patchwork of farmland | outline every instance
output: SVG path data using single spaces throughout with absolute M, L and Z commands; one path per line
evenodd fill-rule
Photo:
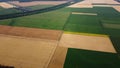
M 31 15 L 14 18 L 8 19 L 0 20 L 0 51 L 0 64 L 3 65 L 9 66 L 13 66 L 17 68 L 21 67 L 24 68 L 77 68 L 89 68 L 87 67 L 96 68 L 119 68 L 120 66 L 120 57 L 119 59 L 120 53 L 120 16 L 119 7 L 115 8 L 114 7 L 120 5 L 118 2 L 110 0 L 109 2 L 101 0 L 94 0 L 90 1 L 86 0 L 82 1 L 80 0 L 81 2 L 71 5 L 67 7 L 61 8 L 47 12 L 39 13 Z M 55 6 L 57 4 L 45 4 L 39 5 L 41 4 L 34 2 L 36 3 L 27 4 L 24 6 L 21 5 L 24 4 L 17 3 L 17 5 L 34 10 Z M 12 13 L 12 12 L 17 9 L 8 8 L 10 9 L 5 9 L 1 7 L 0 8 L 0 14 L 7 14 Z M 17 2 L 13 2 L 14 4 Z M 4 10 L 9 10 L 7 11 Z

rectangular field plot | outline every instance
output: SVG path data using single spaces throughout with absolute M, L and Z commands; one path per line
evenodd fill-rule
M 116 52 L 109 38 L 110 37 L 105 36 L 107 37 L 103 37 L 99 35 L 93 36 L 84 35 L 70 34 L 63 34 L 60 41 L 60 46 L 65 47 L 72 48 L 83 49 L 95 51 L 105 52 L 116 53 Z
M 0 35 L 0 44 L 1 42 L 0 47 L 0 64 L 7 66 L 14 66 L 16 68 L 47 68 L 48 65 L 52 56 L 53 55 L 55 50 L 57 46 L 57 41 L 47 40 L 38 39 L 28 38 L 24 38 L 12 36 Z
M 116 49 L 116 50 L 120 56 L 120 36 L 110 36 L 110 38 L 113 44 Z
M 103 34 L 103 31 L 101 27 L 99 22 L 99 18 L 96 16 L 82 15 L 77 15 L 71 14 L 64 29 L 65 31 L 78 32 L 92 33 L 98 33 Z
M 16 26 L 27 27 L 36 28 L 40 28 L 51 29 L 62 30 L 65 23 L 66 23 L 67 19 L 68 18 L 70 13 L 69 8 L 65 8 L 61 9 L 49 12 L 38 14 L 27 16 L 17 18 L 11 19 L 11 20 L 8 25 L 8 22 L 3 22 L 6 20 L 0 20 L 0 24 L 5 24 L 3 25 L 7 24 L 5 25 Z
M 111 19 L 101 20 L 101 23 L 103 28 L 106 33 L 107 34 L 111 36 L 120 36 L 120 19 L 118 18 L 114 19 Z
M 105 23 L 102 25 L 106 28 L 118 29 L 120 29 L 120 24 L 111 24 Z
M 86 13 L 84 12 L 89 13 L 97 13 L 99 17 L 104 17 L 102 18 L 106 17 L 110 18 L 108 17 L 119 17 L 120 13 L 113 8 L 111 7 L 94 7 L 92 8 L 82 8 L 80 9 L 76 8 L 72 8 L 72 11 L 75 12 L 82 12 Z M 108 13 L 108 11 L 109 11 L 109 12 Z
M 15 36 L 27 37 L 34 38 L 46 39 L 53 40 L 59 40 L 61 36 L 62 32 L 63 31 L 58 30 L 54 30 L 40 29 L 30 28 L 18 27 L 4 26 L 0 26 L 0 34 L 10 35 Z
M 119 68 L 120 66 L 120 59 L 119 59 L 117 54 L 113 53 L 100 52 L 87 50 L 77 49 L 69 48 L 67 53 L 66 60 L 64 64 L 64 68 Z

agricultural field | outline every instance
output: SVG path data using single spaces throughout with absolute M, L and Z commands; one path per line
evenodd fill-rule
M 55 5 L 37 5 L 33 6 L 25 7 L 33 10 L 34 10 L 46 8 L 54 6 Z
M 102 34 L 106 34 L 104 31 L 104 29 L 102 25 L 104 25 L 102 23 L 103 21 L 101 20 L 105 20 L 109 19 L 113 20 L 117 18 L 120 18 L 120 13 L 114 10 L 113 8 L 109 7 L 94 7 L 92 8 L 83 8 L 79 9 L 75 8 L 71 9 L 72 11 L 72 12 L 76 13 L 75 12 L 79 14 L 76 14 L 71 13 L 71 14 L 64 29 L 65 29 L 65 31 L 81 32 L 92 33 Z M 85 15 L 88 13 L 93 13 L 97 15 Z M 80 14 L 80 13 L 84 13 L 85 14 Z M 108 11 L 109 9 L 109 13 Z
M 0 45 L 0 64 L 4 65 L 11 66 L 11 65 L 17 68 L 21 67 L 26 68 L 38 68 L 36 67 L 43 68 L 89 68 L 87 67 L 94 68 L 120 68 L 120 16 L 120 12 L 116 9 L 120 7 L 115 8 L 107 5 L 107 6 L 103 4 L 119 4 L 114 1 L 110 0 L 110 1 L 106 3 L 106 1 L 102 0 L 85 0 L 80 2 L 76 5 L 74 4 L 67 7 L 62 8 L 54 10 L 47 12 L 39 13 L 27 16 L 20 17 L 8 19 L 0 20 L 0 43 L 3 45 Z M 10 2 L 20 6 L 29 8 L 33 10 L 45 8 L 55 6 L 55 5 L 63 3 L 64 2 L 48 3 L 50 2 L 44 3 L 46 2 L 39 3 L 35 2 L 30 2 L 25 5 L 22 5 L 26 3 Z M 1 12 L 3 8 L 0 8 Z
M 13 13 L 18 13 L 22 11 L 20 11 L 12 8 L 6 9 L 5 9 L 1 7 L 0 8 L 0 15 L 10 14 Z
M 53 40 L 36 39 L 34 38 L 28 38 L 12 36 L 0 35 L 0 43 L 3 45 L 0 45 L 0 64 L 11 66 L 15 67 L 16 68 L 22 67 L 23 68 L 42 68 L 46 67 L 47 68 L 48 65 L 50 60 L 51 60 L 52 56 L 53 55 L 55 50 L 57 46 L 57 41 Z
M 87 15 L 89 16 L 85 15 L 81 15 L 77 14 L 78 15 L 74 14 L 71 14 L 68 20 L 64 29 L 65 31 L 74 32 L 88 33 L 93 33 L 100 34 L 104 34 L 104 33 L 100 25 L 99 20 L 97 16 L 91 16 Z
M 19 6 L 26 7 L 32 6 L 43 5 L 57 5 L 62 4 L 68 2 L 66 1 L 37 1 L 25 2 L 13 1 L 9 2 L 11 3 Z
M 112 53 L 100 52 L 99 52 L 88 50 L 77 49 L 69 48 L 68 51 L 66 58 L 65 65 L 64 63 L 64 68 L 76 68 L 74 67 L 79 68 L 80 67 L 85 68 L 89 68 L 87 67 L 94 68 L 108 68 L 106 67 L 111 68 L 115 68 L 113 67 L 118 68 L 120 67 L 120 60 L 117 55 L 117 54 Z M 72 62 L 69 62 L 70 61 Z
M 68 18 L 70 13 L 70 9 L 68 8 L 64 8 L 62 9 L 61 9 L 49 12 L 38 14 L 27 16 L 17 18 L 2 20 L 0 20 L 0 24 L 4 25 L 17 26 L 26 27 L 37 28 L 52 29 L 58 30 L 62 30 L 65 23 L 66 23 L 67 19 Z

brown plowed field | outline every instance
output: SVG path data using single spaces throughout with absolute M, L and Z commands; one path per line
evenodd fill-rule
M 41 29 L 31 28 L 21 27 L 17 27 L 3 26 L 1 24 L 0 28 L 1 30 L 0 29 L 0 34 L 12 35 L 17 36 L 29 37 L 34 38 L 48 39 L 51 40 L 59 40 L 60 37 L 62 33 L 62 31 L 58 30 L 53 30 Z
M 6 35 L 0 35 L 0 63 L 1 65 L 10 66 L 14 66 L 16 68 L 47 68 L 48 65 L 52 57 L 57 46 L 58 41 L 54 40 L 39 39 L 37 38 L 22 38 L 17 36 L 17 37 Z
M 0 34 L 7 34 L 9 30 L 11 30 L 12 27 L 10 26 L 4 26 L 0 25 Z

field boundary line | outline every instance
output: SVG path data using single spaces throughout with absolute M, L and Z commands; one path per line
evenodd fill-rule
M 89 13 L 77 12 L 72 12 L 72 14 L 81 15 L 86 15 L 97 16 L 99 14 L 95 13 Z
M 87 33 L 75 32 L 64 31 L 65 34 L 72 34 L 83 35 L 90 36 L 94 36 L 105 37 L 109 37 L 109 35 L 101 34 L 97 34 Z

